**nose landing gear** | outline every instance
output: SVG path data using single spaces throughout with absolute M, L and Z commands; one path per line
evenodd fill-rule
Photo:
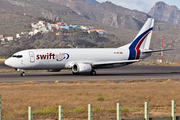
M 22 69 L 17 69 L 15 70 L 21 72 L 20 75 L 24 77 L 26 75 L 24 70 Z
M 22 72 L 20 75 L 24 77 L 26 75 L 25 72 Z

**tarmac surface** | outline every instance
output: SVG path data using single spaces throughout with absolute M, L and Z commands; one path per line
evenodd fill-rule
M 144 65 L 129 65 L 127 66 L 109 69 L 99 69 L 96 71 L 97 75 L 87 75 L 89 74 L 73 75 L 70 70 L 69 72 L 68 70 L 59 72 L 39 73 L 26 73 L 26 76 L 24 77 L 20 76 L 20 73 L 0 73 L 0 83 L 15 83 L 28 81 L 47 82 L 53 82 L 53 83 L 57 80 L 64 82 L 65 81 L 82 80 L 80 81 L 87 80 L 119 80 L 117 81 L 133 80 L 146 79 L 153 80 L 162 79 L 160 80 L 166 79 L 164 80 L 171 79 L 180 80 L 180 66 L 164 66 Z M 2 63 L 0 63 L 0 69 L 13 69 L 9 67 L 8 67 Z

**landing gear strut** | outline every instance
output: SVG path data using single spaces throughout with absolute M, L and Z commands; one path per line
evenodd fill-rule
M 90 75 L 96 75 L 96 71 L 93 69 L 90 73 Z
M 20 75 L 24 77 L 26 75 L 24 70 L 22 69 L 17 69 L 15 70 L 21 72 L 21 74 Z

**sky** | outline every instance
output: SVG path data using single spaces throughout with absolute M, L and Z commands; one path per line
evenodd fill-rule
M 180 0 L 95 0 L 97 1 L 101 3 L 101 2 L 110 1 L 115 4 L 123 7 L 128 8 L 132 10 L 136 10 L 147 13 L 149 12 L 156 2 L 162 1 L 166 3 L 167 4 L 171 5 L 175 5 L 176 6 L 180 9 Z

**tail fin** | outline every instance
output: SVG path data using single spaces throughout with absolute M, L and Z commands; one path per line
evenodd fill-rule
M 129 60 L 139 59 L 141 51 L 142 50 L 147 50 L 149 49 L 152 33 L 152 32 L 154 24 L 154 19 L 152 18 L 148 18 L 146 22 L 137 35 L 134 40 L 130 43 L 129 50 L 130 54 L 129 52 L 130 56 L 129 54 Z

